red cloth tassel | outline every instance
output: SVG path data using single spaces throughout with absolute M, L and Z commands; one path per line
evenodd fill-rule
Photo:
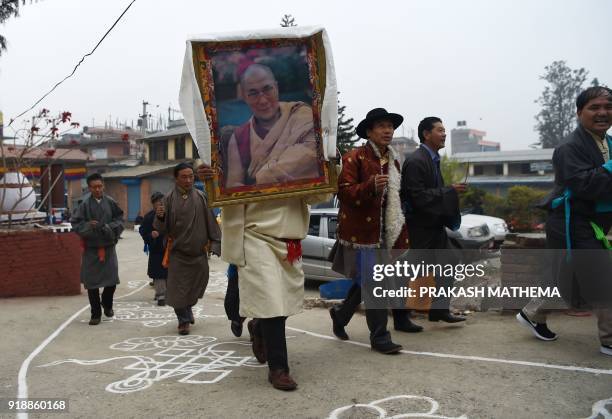
M 104 263 L 105 261 L 105 255 L 106 257 L 105 248 L 103 247 L 98 247 L 97 254 L 98 254 L 98 258 L 101 263 Z
M 288 239 L 284 241 L 286 241 L 287 251 L 287 256 L 286 260 L 292 264 L 297 261 L 302 257 L 302 251 L 301 240 L 294 240 Z

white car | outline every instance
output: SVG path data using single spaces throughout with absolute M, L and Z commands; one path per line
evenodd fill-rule
M 463 214 L 462 217 L 462 225 L 465 221 L 476 224 L 480 224 L 485 223 L 494 237 L 494 247 L 499 248 L 505 239 L 506 236 L 509 232 L 508 226 L 504 220 L 500 218 L 490 216 L 473 214 Z
M 302 242 L 302 260 L 304 273 L 306 278 L 327 281 L 331 281 L 344 277 L 330 268 L 332 264 L 328 259 L 331 250 L 336 240 L 336 230 L 338 223 L 338 208 L 318 208 L 311 210 L 309 228 L 307 237 Z M 482 257 L 482 251 L 488 251 L 493 245 L 493 235 L 484 221 L 472 215 L 463 215 L 460 229 L 456 231 L 447 230 L 448 236 L 456 240 L 464 251 L 464 256 L 478 259 Z

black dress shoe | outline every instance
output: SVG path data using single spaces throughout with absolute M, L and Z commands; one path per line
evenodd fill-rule
M 266 349 L 265 342 L 257 324 L 257 320 L 252 320 L 247 323 L 248 330 L 251 337 L 252 345 L 252 350 L 255 357 L 259 363 L 263 364 L 267 362 L 267 353 Z
M 332 325 L 333 325 L 332 329 L 335 336 L 341 340 L 347 340 L 350 338 L 344 329 L 344 326 L 340 325 L 336 318 L 336 312 L 334 306 L 329 309 L 330 316 L 332 320 Z
M 234 335 L 234 336 L 239 337 L 242 335 L 243 330 L 243 326 L 242 322 L 233 320 L 231 322 L 231 327 L 230 325 L 231 330 Z
M 106 317 L 110 317 L 109 318 L 114 316 L 114 312 L 112 308 L 107 308 L 102 305 L 104 314 Z
M 157 300 L 157 305 L 160 306 L 164 306 L 166 305 L 165 300 L 166 299 L 161 299 Z
M 96 325 L 100 324 L 101 320 L 101 317 L 91 317 L 90 322 L 89 320 L 89 325 Z
M 409 333 L 416 333 L 421 332 L 423 331 L 423 327 L 412 322 L 412 321 L 408 320 L 406 323 L 399 325 L 395 325 L 394 328 L 397 332 L 398 331 Z
M 462 322 L 466 320 L 466 318 L 461 316 L 456 316 L 452 314 L 447 310 L 439 311 L 433 310 L 429 312 L 429 321 L 435 322 L 442 321 L 448 323 L 455 323 Z
M 383 343 L 374 345 L 373 343 L 371 346 L 372 350 L 376 351 L 383 354 L 396 354 L 400 352 L 403 348 L 401 345 L 393 343 L 392 341 L 390 341 Z

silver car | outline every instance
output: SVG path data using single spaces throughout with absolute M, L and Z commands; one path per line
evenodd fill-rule
M 345 277 L 331 269 L 331 263 L 328 259 L 331 250 L 336 240 L 336 231 L 338 223 L 338 208 L 311 208 L 308 235 L 302 242 L 302 260 L 305 277 L 309 279 L 331 281 Z M 490 249 L 493 245 L 494 237 L 485 222 L 477 222 L 475 218 L 462 216 L 462 224 L 459 230 L 455 231 L 447 230 L 448 235 L 459 243 L 467 256 L 468 250 L 477 251 L 469 257 L 479 258 L 480 251 Z

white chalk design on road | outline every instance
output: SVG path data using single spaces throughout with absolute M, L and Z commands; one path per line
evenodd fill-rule
M 612 419 L 612 398 L 608 398 L 610 399 L 601 400 L 595 403 L 592 408 L 592 415 L 585 419 L 601 419 L 599 418 L 608 419 Z
M 141 288 L 144 284 L 148 284 L 148 282 L 143 280 L 131 280 L 133 281 L 128 281 L 127 288 L 132 289 L 137 289 Z
M 438 412 L 440 406 L 438 402 L 430 397 L 410 395 L 397 395 L 378 400 L 365 404 L 360 403 L 344 406 L 334 410 L 327 419 L 339 419 L 343 417 L 366 417 L 366 414 L 371 413 L 373 417 L 381 419 L 394 419 L 415 417 L 422 418 L 457 419 L 467 419 L 467 416 L 463 415 L 458 417 L 450 417 L 439 415 Z M 425 403 L 429 404 L 429 410 L 423 411 L 410 411 L 416 407 L 414 406 L 416 401 L 419 404 Z M 389 417 L 387 409 L 392 409 L 399 412 Z M 398 401 L 407 402 L 405 406 L 399 406 Z
M 143 302 L 131 302 L 115 302 L 114 307 L 115 316 L 111 319 L 105 319 L 105 321 L 113 321 L 136 322 L 148 327 L 159 327 L 164 326 L 170 323 L 177 323 L 177 318 L 171 306 L 159 306 L 155 303 Z M 225 315 L 221 314 L 216 315 L 204 313 L 204 307 L 201 305 L 197 305 L 192 308 L 194 319 L 219 318 L 225 318 Z M 86 319 L 81 322 L 88 322 Z
M 206 293 L 209 294 L 214 293 L 218 293 L 225 294 L 227 287 L 227 276 L 225 271 L 209 271 L 209 280 L 208 284 L 206 288 Z
M 612 375 L 612 369 L 599 369 L 587 367 L 583 367 L 568 365 L 559 365 L 528 361 L 514 360 L 499 358 L 493 358 L 477 356 L 430 352 L 426 352 L 405 350 L 401 350 L 400 353 L 404 354 L 426 356 L 440 358 L 467 360 L 481 362 L 488 362 L 515 365 L 538 367 L 560 370 L 575 372 L 582 372 L 597 375 Z M 368 348 L 372 345 L 361 342 L 349 340 L 344 341 L 340 341 L 335 337 L 288 326 L 285 329 L 306 334 L 315 337 L 328 340 Z
M 31 361 L 48 345 L 73 321 L 90 307 L 88 304 L 76 312 L 62 324 L 37 347 L 33 350 L 23 362 L 20 367 L 18 375 L 18 386 L 17 397 L 26 399 L 29 395 L 27 381 L 27 374 Z M 116 300 L 130 296 L 138 292 L 147 285 L 147 281 L 138 281 L 141 285 L 137 288 L 126 294 L 120 296 L 115 299 Z M 26 412 L 16 414 L 18 419 L 27 419 L 30 415 Z
M 111 345 L 110 349 L 126 352 L 136 352 L 157 351 L 150 355 L 128 355 L 96 360 L 65 359 L 42 365 L 39 367 L 49 367 L 67 363 L 74 363 L 80 365 L 97 365 L 120 360 L 128 360 L 132 359 L 136 361 L 124 367 L 125 371 L 134 371 L 133 375 L 121 380 L 110 383 L 106 387 L 106 391 L 114 393 L 127 393 L 145 390 L 157 382 L 167 379 L 178 378 L 178 382 L 190 384 L 212 384 L 217 383 L 230 374 L 233 369 L 240 367 L 264 367 L 251 356 L 239 355 L 236 349 L 250 348 L 250 343 L 243 341 L 217 342 L 217 338 L 195 335 L 186 336 L 164 336 L 131 338 L 115 344 Z

